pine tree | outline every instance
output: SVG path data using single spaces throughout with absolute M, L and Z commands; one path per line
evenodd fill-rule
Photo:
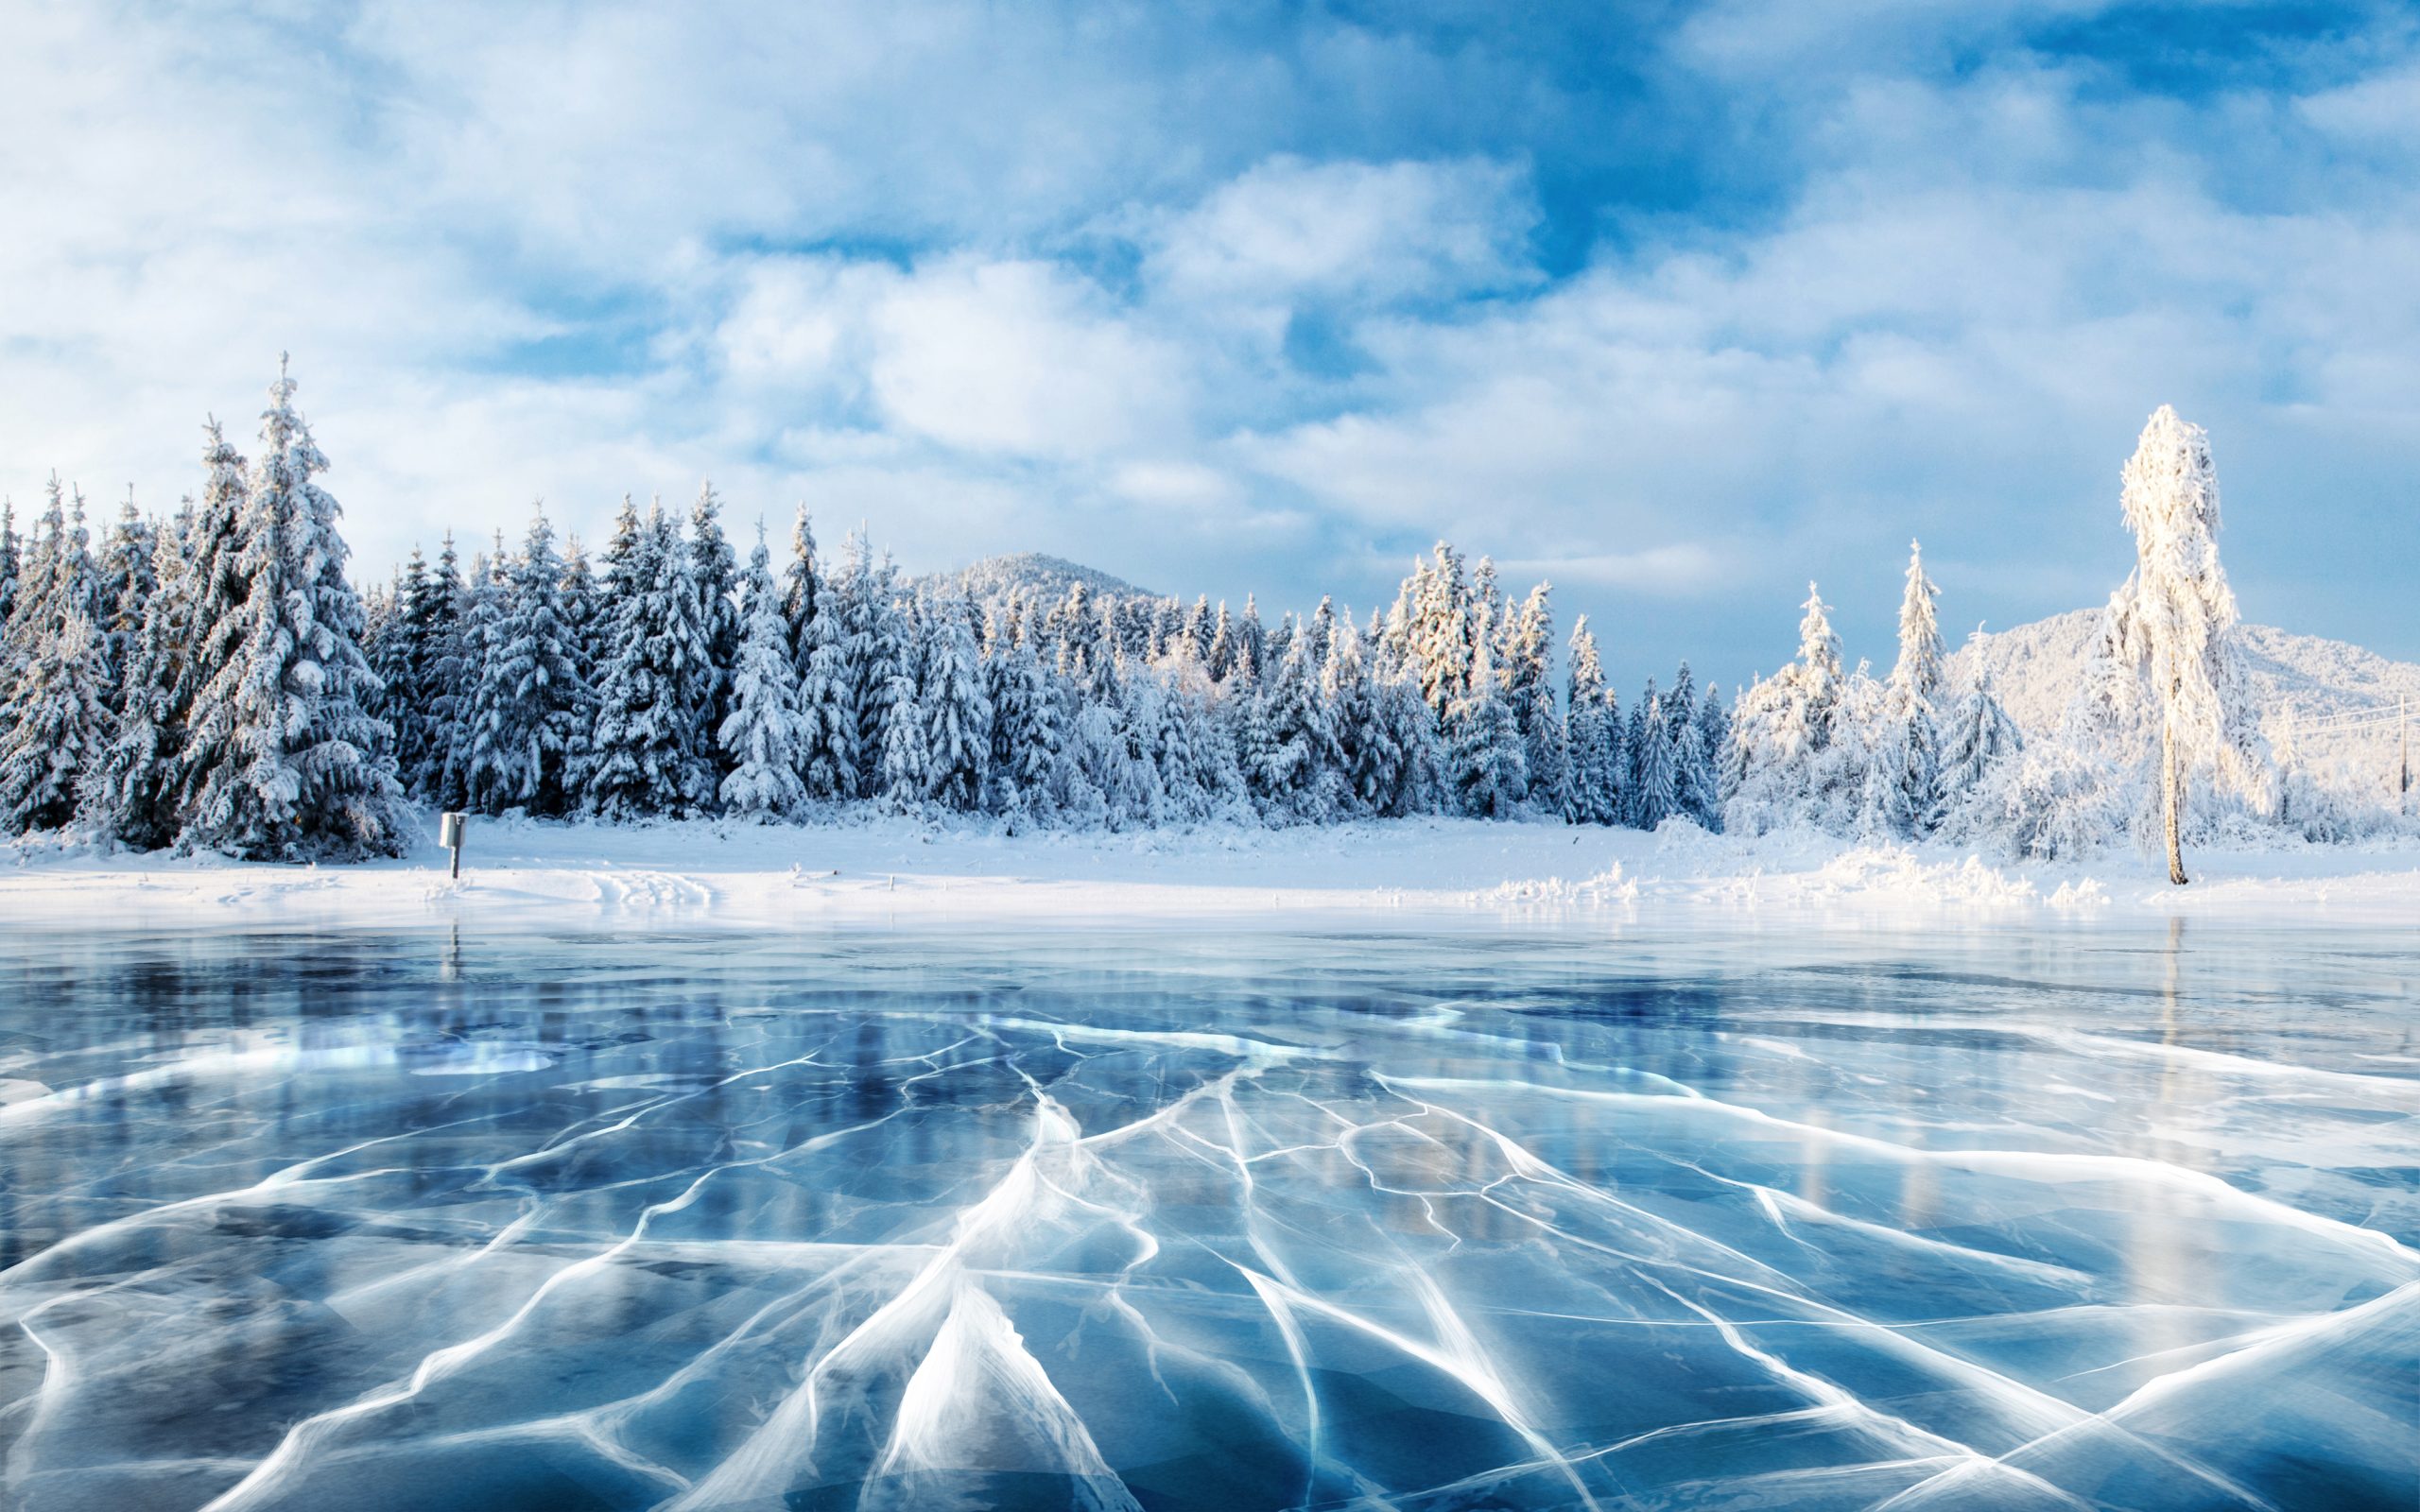
M 1552 692 L 1551 674 L 1553 629 L 1550 584 L 1542 582 L 1534 586 L 1519 610 L 1506 619 L 1503 641 L 1506 691 L 1522 736 L 1531 802 L 1542 809 L 1559 815 L 1564 809 L 1567 773 L 1567 742 L 1563 716 Z
M 1564 812 L 1573 822 L 1601 825 L 1616 823 L 1620 816 L 1621 777 L 1615 766 L 1620 746 L 1613 729 L 1599 651 L 1583 614 L 1576 620 L 1570 640 L 1567 696 L 1568 765 Z
M 761 529 L 742 585 L 741 637 L 732 682 L 732 711 L 718 728 L 718 741 L 731 769 L 720 784 L 719 798 L 730 812 L 764 818 L 795 813 L 806 799 L 800 777 L 799 717 L 793 640 L 785 595 L 772 576 L 769 554 Z
M 565 732 L 558 811 L 568 815 L 583 807 L 595 765 L 594 736 L 600 651 L 608 632 L 602 592 L 579 535 L 567 536 L 560 588 L 564 648 L 572 678 L 580 691 L 577 722 Z
M 499 531 L 493 556 L 475 558 L 468 605 L 459 631 L 460 684 L 449 732 L 452 740 L 447 792 L 459 794 L 458 802 L 465 810 L 498 815 L 521 800 L 518 752 L 503 743 L 504 706 L 509 698 L 504 633 L 508 593 L 505 552 Z
M 281 361 L 237 531 L 243 596 L 218 644 L 233 650 L 200 692 L 184 757 L 183 843 L 261 859 L 299 859 L 403 852 L 406 822 L 393 768 L 377 758 L 390 734 L 361 707 L 374 679 L 359 645 L 364 614 L 347 576 L 337 501 L 314 480 L 329 466 L 291 402 L 296 387 Z
M 1321 822 L 1334 795 L 1320 757 L 1334 740 L 1325 724 L 1328 711 L 1321 699 L 1318 674 L 1311 662 L 1308 636 L 1288 636 L 1286 652 L 1271 669 L 1260 691 L 1265 735 L 1257 739 L 1258 771 L 1246 773 L 1270 813 L 1310 822 Z
M 1474 636 L 1475 656 L 1468 691 L 1456 702 L 1447 718 L 1453 784 L 1462 811 L 1477 817 L 1507 817 L 1525 800 L 1528 785 L 1525 756 L 1520 733 L 1494 666 L 1493 636 Z
M 1910 837 L 1927 831 L 1940 806 L 1940 736 L 1937 709 L 1944 658 L 1934 602 L 1939 593 L 1923 570 L 1920 546 L 1912 541 L 1899 623 L 1898 658 L 1886 689 L 1869 798 L 1864 806 L 1872 815 L 1865 827 L 1876 833 Z
M 1639 828 L 1651 831 L 1680 811 L 1675 755 L 1677 745 L 1670 730 L 1662 696 L 1652 692 L 1652 685 L 1641 708 L 1640 735 L 1634 823 Z
M 699 607 L 678 527 L 657 507 L 640 524 L 626 502 L 623 524 L 609 550 L 610 648 L 602 663 L 594 738 L 596 765 L 585 799 L 592 811 L 609 818 L 694 816 L 714 798 L 711 769 L 700 753 L 704 700 L 711 688 Z
M 1995 769 L 2006 759 L 2020 752 L 2023 744 L 2019 730 L 1993 693 L 1990 670 L 1977 655 L 1973 660 L 1978 674 L 1974 684 L 1961 700 L 1946 723 L 1940 772 L 1938 808 L 1929 819 L 1934 826 L 1946 826 L 1953 815 L 1972 805 L 1984 790 Z
M 856 698 L 857 676 L 852 655 L 842 592 L 822 593 L 809 621 L 806 661 L 800 686 L 800 772 L 805 791 L 814 799 L 826 802 L 856 797 L 861 791 Z
M 820 564 L 810 514 L 803 501 L 798 507 L 793 529 L 790 558 L 782 576 L 782 610 L 788 636 L 796 677 L 804 679 L 813 651 L 812 622 L 816 614 Z
M 22 555 L 21 543 L 17 533 L 12 501 L 0 497 L 0 637 L 5 637 L 6 628 L 13 614 L 18 595 Z M 0 699 L 5 699 L 5 669 L 0 667 Z
M 575 800 L 570 764 L 579 754 L 593 719 L 593 692 L 586 684 L 566 587 L 567 566 L 554 549 L 552 528 L 541 508 L 533 516 L 521 552 L 505 566 L 491 595 L 497 602 L 491 627 L 484 634 L 477 722 L 486 741 L 486 759 L 475 773 L 473 803 L 493 812 L 517 806 L 541 815 L 562 815 Z
M 891 673 L 889 695 L 884 701 L 885 718 L 876 770 L 877 794 L 884 809 L 894 814 L 911 814 L 920 811 L 930 785 L 930 756 L 926 725 L 914 679 L 904 667 Z
M 697 606 L 699 631 L 705 652 L 703 664 L 697 671 L 694 707 L 700 722 L 694 747 L 707 782 L 718 781 L 721 761 L 713 737 L 730 712 L 730 682 L 740 633 L 736 556 L 719 524 L 720 503 L 710 482 L 702 483 L 691 511 L 686 577 Z
M 926 725 L 929 797 L 945 808 L 971 813 L 981 806 L 991 758 L 993 709 L 985 690 L 973 633 L 971 607 L 961 601 L 942 606 L 935 613 L 923 680 L 922 700 Z
M 1719 776 L 1714 765 L 1709 761 L 1696 722 L 1697 699 L 1693 676 L 1686 661 L 1682 662 L 1666 701 L 1666 722 L 1673 747 L 1674 811 L 1708 828 L 1714 828 L 1720 804 Z
M 434 572 L 427 568 L 417 545 L 407 563 L 400 591 L 401 644 L 396 659 L 405 682 L 389 690 L 389 706 L 395 711 L 395 758 L 408 792 L 426 801 L 440 797 L 450 742 L 448 713 L 454 695 L 445 679 L 455 653 L 460 609 L 461 576 L 451 531 L 446 532 Z
M 0 833 L 60 828 L 75 816 L 79 778 L 101 763 L 109 719 L 99 695 L 107 672 L 101 640 L 87 615 L 71 609 L 54 632 L 34 640 L 12 697 L 9 723 L 0 737 Z
M 145 606 L 153 590 L 157 527 L 139 513 L 130 489 L 116 522 L 103 546 L 96 570 L 95 624 L 102 636 L 102 652 L 106 674 L 102 702 L 113 718 L 120 703 L 123 673 L 140 630 Z
M 177 825 L 170 796 L 171 764 L 182 744 L 190 683 L 190 654 L 197 638 L 195 620 L 197 582 L 186 546 L 191 525 L 172 526 L 155 531 L 150 576 L 154 584 L 120 677 L 120 704 L 102 760 L 85 773 L 78 795 L 82 817 L 121 843 L 142 850 L 156 850 L 173 840 Z

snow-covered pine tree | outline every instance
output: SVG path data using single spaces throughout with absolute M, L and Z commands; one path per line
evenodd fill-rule
M 1584 614 L 1577 618 L 1568 644 L 1567 713 L 1568 769 L 1564 792 L 1564 815 L 1575 823 L 1605 825 L 1618 821 L 1620 782 L 1615 767 L 1616 746 L 1606 700 L 1606 685 L 1599 651 Z
M 711 686 L 698 604 L 678 526 L 657 506 L 641 524 L 626 501 L 623 521 L 635 528 L 618 530 L 608 554 L 609 649 L 602 662 L 594 738 L 596 766 L 585 799 L 592 811 L 609 818 L 689 816 L 712 802 L 711 766 L 700 757 L 704 698 Z
M 1222 682 L 1231 675 L 1236 659 L 1236 634 L 1224 599 L 1219 605 L 1206 657 L 1207 669 L 1214 682 Z
M 1711 830 L 1720 829 L 1720 808 L 1723 792 L 1722 775 L 1730 763 L 1732 717 L 1721 703 L 1717 686 L 1709 683 L 1695 714 L 1701 747 L 1708 769 L 1713 775 L 1714 806 L 1702 821 Z
M 807 627 L 807 653 L 799 691 L 801 776 L 807 797 L 820 801 L 834 801 L 856 797 L 861 791 L 856 697 L 858 676 L 851 654 L 852 641 L 848 631 L 845 577 L 838 590 L 821 593 Z
M 598 683 L 598 661 L 607 630 L 602 592 L 580 537 L 572 533 L 566 537 L 560 589 L 565 652 L 581 692 L 579 719 L 566 733 L 559 812 L 577 813 L 583 805 L 594 765 L 593 740 Z
M 450 734 L 454 745 L 447 791 L 460 793 L 459 805 L 476 813 L 500 814 L 519 801 L 520 777 L 512 750 L 500 744 L 503 706 L 507 702 L 504 631 L 508 597 L 507 558 L 500 530 L 495 536 L 493 555 L 481 554 L 475 558 L 468 604 L 458 636 L 465 688 L 456 703 Z
M 194 618 L 197 583 L 186 547 L 191 522 L 182 529 L 172 524 L 155 532 L 149 576 L 153 584 L 120 677 L 120 703 L 102 759 L 86 772 L 78 788 L 81 817 L 122 844 L 141 850 L 155 850 L 172 841 L 177 819 L 169 797 L 170 765 L 181 744 L 190 676 L 189 658 L 196 640 Z
M 937 606 L 933 617 L 921 694 L 925 721 L 929 796 L 945 809 L 970 813 L 981 807 L 990 765 L 993 713 L 975 644 L 971 606 L 960 599 Z
M 560 815 L 572 805 L 575 792 L 569 765 L 580 753 L 593 720 L 593 694 L 583 676 L 579 634 L 566 588 L 568 567 L 554 548 L 552 528 L 542 508 L 533 514 L 521 552 L 506 564 L 494 595 L 500 600 L 496 620 L 485 639 L 480 702 L 492 756 L 483 781 L 474 782 L 475 803 L 493 811 L 518 806 L 542 815 Z
M 1718 769 L 1708 758 L 1696 721 L 1698 702 L 1693 675 L 1685 660 L 1679 666 L 1673 685 L 1665 698 L 1666 722 L 1673 746 L 1675 811 L 1710 830 L 1717 825 L 1720 799 Z
M 1509 817 L 1526 799 L 1528 780 L 1523 742 L 1494 664 L 1494 635 L 1485 632 L 1488 620 L 1476 622 L 1481 632 L 1472 636 L 1474 654 L 1468 691 L 1455 703 L 1447 717 L 1451 782 L 1462 813 L 1480 817 Z
M 740 604 L 741 634 L 732 679 L 731 712 L 718 728 L 718 740 L 730 770 L 720 783 L 719 796 L 727 811 L 765 820 L 797 812 L 806 799 L 800 776 L 800 720 L 788 596 L 774 578 L 762 526 L 742 582 Z
M 1956 816 L 1972 809 L 1980 799 L 1996 766 L 2021 750 L 2023 744 L 2017 726 L 2001 706 L 1993 690 L 1990 669 L 1979 655 L 1972 659 L 1977 670 L 1976 680 L 1953 711 L 1945 726 L 1938 786 L 1938 807 L 1930 821 L 1936 826 L 1963 832 L 1967 827 L 1954 822 Z
M 1653 822 L 1641 817 L 1641 803 L 1644 793 L 1643 776 L 1652 730 L 1649 722 L 1651 708 L 1659 707 L 1658 682 L 1651 676 L 1640 697 L 1633 708 L 1624 733 L 1623 744 L 1626 765 L 1623 775 L 1624 802 L 1622 823 L 1633 828 L 1653 828 Z
M 1550 583 L 1539 582 L 1507 621 L 1500 638 L 1504 648 L 1507 695 L 1522 734 L 1531 803 L 1547 813 L 1563 814 L 1567 778 L 1567 732 L 1552 689 L 1553 618 Z
M 0 833 L 59 829 L 75 816 L 79 779 L 102 762 L 109 717 L 99 696 L 107 675 L 101 638 L 85 613 L 70 608 L 54 631 L 33 640 L 11 698 L 9 723 L 0 735 Z
M 1362 634 L 1348 613 L 1326 627 L 1327 650 L 1320 674 L 1319 696 L 1322 710 L 1319 764 L 1333 782 L 1332 818 L 1373 812 L 1400 764 L 1400 753 L 1392 750 L 1390 733 L 1377 722 Z
M 130 487 L 115 522 L 102 547 L 96 566 L 95 624 L 100 633 L 107 677 L 102 701 L 113 719 L 119 707 L 122 676 L 143 619 L 143 609 L 154 587 L 153 562 L 158 526 L 139 512 Z
M 723 763 L 714 736 L 730 711 L 730 680 L 740 635 L 736 555 L 720 526 L 720 500 L 709 481 L 703 482 L 691 508 L 686 576 L 697 605 L 699 632 L 705 648 L 705 661 L 698 679 L 696 710 L 701 721 L 695 747 L 709 782 L 718 782 Z
M 0 634 L 4 634 L 16 605 L 21 569 L 22 548 L 16 526 L 12 501 L 0 497 Z M 0 699 L 5 699 L 5 687 L 0 685 Z
M 986 664 L 987 694 L 994 712 L 989 774 L 993 790 L 986 806 L 1014 821 L 1047 822 L 1053 808 L 1053 785 L 1062 746 L 1058 701 L 1038 653 L 1039 627 L 1031 624 L 1004 653 L 996 652 Z
M 820 564 L 809 511 L 803 501 L 797 507 L 791 541 L 790 558 L 782 576 L 782 610 L 788 632 L 796 677 L 804 681 L 813 651 L 812 621 L 817 610 Z
M 1255 595 L 1248 593 L 1246 605 L 1236 628 L 1237 661 L 1248 667 L 1254 680 L 1265 680 L 1270 667 L 1267 646 L 1267 639 L 1257 609 Z
M 399 587 L 399 645 L 395 657 L 405 681 L 389 688 L 387 702 L 394 716 L 396 760 L 407 791 L 424 800 L 436 798 L 442 782 L 447 736 L 446 710 L 451 696 L 444 679 L 458 627 L 460 583 L 458 558 L 450 530 L 445 533 L 436 568 L 430 569 L 416 544 Z
M 2250 703 L 2242 662 L 2233 639 L 2238 612 L 2219 557 L 2220 497 L 2206 432 L 2164 404 L 2151 417 L 2124 471 L 2120 507 L 2137 543 L 2137 565 L 2125 589 L 2123 662 L 2148 682 L 2152 715 L 2157 722 L 2160 820 L 2172 884 L 2186 884 L 2181 849 L 2189 782 L 2203 772 L 2217 789 L 2257 803 L 2267 801 L 2268 765 Z
M 920 813 L 930 785 L 930 753 L 926 723 L 915 681 L 903 657 L 897 670 L 891 674 L 875 776 L 878 799 L 885 810 L 894 814 Z
M 1927 832 L 1940 807 L 1940 738 L 1938 708 L 1944 656 L 1934 602 L 1939 593 L 1923 569 L 1920 545 L 1912 541 L 1899 621 L 1898 658 L 1886 688 L 1866 808 L 1873 812 L 1866 828 L 1883 834 L 1910 837 Z
M 244 598 L 233 613 L 235 652 L 199 696 L 186 751 L 182 843 L 259 859 L 306 859 L 401 853 L 408 843 L 407 817 L 392 766 L 378 757 L 391 735 L 361 705 L 374 679 L 358 644 L 364 620 L 358 595 L 347 577 L 337 503 L 315 479 L 329 466 L 292 403 L 296 388 L 282 357 L 237 531 Z
M 1335 743 L 1326 722 L 1329 712 L 1321 697 L 1318 669 L 1311 663 L 1308 635 L 1289 635 L 1285 652 L 1270 669 L 1261 690 L 1266 740 L 1258 752 L 1260 765 L 1254 790 L 1270 815 L 1311 824 L 1325 821 L 1337 797 L 1338 775 L 1323 768 L 1321 755 Z
M 1652 682 L 1640 709 L 1640 734 L 1636 779 L 1637 790 L 1634 818 L 1636 827 L 1651 831 L 1680 811 L 1676 763 L 1677 746 L 1661 695 L 1654 692 Z

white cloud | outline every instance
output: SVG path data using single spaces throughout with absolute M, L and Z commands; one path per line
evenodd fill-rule
M 1484 161 L 1313 163 L 1283 156 L 1256 165 L 1169 221 L 1158 237 L 1146 275 L 1170 298 L 1183 301 L 1284 302 L 1303 296 L 1345 299 L 1438 298 L 1534 283 L 1525 244 L 1537 216 L 1524 175 L 1507 165 Z

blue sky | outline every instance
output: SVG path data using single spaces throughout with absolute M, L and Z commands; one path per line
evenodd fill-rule
M 2248 617 L 2420 658 L 2420 22 L 2407 6 L 1740 0 L 1706 5 L 473 5 L 16 4 L 0 69 L 0 483 L 25 509 L 54 467 L 97 498 L 167 506 L 194 485 L 204 412 L 247 434 L 281 347 L 291 351 L 363 570 L 380 576 L 417 540 L 523 524 L 531 500 L 595 538 L 624 490 L 684 500 L 710 472 L 741 522 L 809 504 L 828 542 L 860 518 L 913 569 L 1018 548 L 1060 553 L 1165 591 L 1305 606 L 1324 589 L 1366 610 L 1440 534 L 1591 615 L 1627 688 L 1685 656 L 1725 681 L 1786 659 L 1807 577 L 1819 578 L 1855 654 L 1885 663 L 1907 541 L 1923 537 L 1953 633 L 2098 603 L 2129 567 L 2116 476 L 2146 415 L 2164 401 L 2211 428 L 2226 500 L 2225 556 Z

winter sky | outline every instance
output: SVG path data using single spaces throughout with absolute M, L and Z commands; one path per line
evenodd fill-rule
M 204 412 L 249 438 L 280 348 L 290 349 L 364 575 L 383 576 L 413 541 L 523 524 L 533 498 L 595 540 L 624 490 L 683 503 L 710 472 L 742 526 L 809 502 L 827 545 L 861 518 L 917 570 L 1016 548 L 1068 555 L 1163 591 L 1304 606 L 1325 588 L 1367 610 L 1441 533 L 1595 617 L 1625 689 L 1685 655 L 1725 680 L 1785 660 L 1809 576 L 1837 606 L 1850 653 L 1886 662 L 1907 539 L 1924 537 L 1952 633 L 2098 603 L 2128 568 L 2117 472 L 2149 410 L 2166 401 L 2211 428 L 2228 507 L 2224 551 L 2248 618 L 2420 655 L 2420 18 L 2405 4 L 2096 4 L 2089 0 L 1735 0 L 1708 5 L 616 4 L 164 5 L 7 0 L 0 64 L 0 481 L 24 514 L 54 467 L 97 499 L 166 507 L 194 486 Z

